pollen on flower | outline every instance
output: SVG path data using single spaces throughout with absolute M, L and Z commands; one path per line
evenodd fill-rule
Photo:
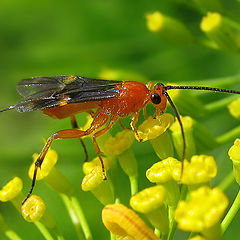
M 46 206 L 44 202 L 39 196 L 33 195 L 29 197 L 22 206 L 21 213 L 22 211 L 22 215 L 26 221 L 31 222 L 37 221 L 40 220 L 44 213 L 46 209 Z
M 233 101 L 233 102 L 228 105 L 228 107 L 230 114 L 234 117 L 238 119 L 240 118 L 240 107 L 239 109 L 240 103 L 240 98 L 237 99 Z
M 203 17 L 202 21 L 200 26 L 202 31 L 206 32 L 210 32 L 211 31 L 218 27 L 220 25 L 222 20 L 222 16 L 218 13 L 208 12 L 207 16 Z
M 158 185 L 156 186 L 147 188 L 139 192 L 133 196 L 131 197 L 130 202 L 131 207 L 135 210 L 142 213 L 147 213 L 151 211 L 153 211 L 160 206 L 162 206 L 163 205 L 166 198 L 166 191 L 164 187 L 160 185 Z
M 45 157 L 40 169 L 38 169 L 36 180 L 40 180 L 44 178 L 49 175 L 50 172 L 56 163 L 58 159 L 58 157 L 57 152 L 51 149 L 49 149 Z M 36 153 L 34 153 L 33 156 L 33 162 L 30 167 L 28 173 L 29 176 L 32 180 L 33 176 L 35 167 L 35 163 L 39 155 Z
M 14 198 L 22 191 L 23 185 L 22 180 L 18 177 L 14 177 L 11 181 L 6 184 L 0 191 L 0 201 L 5 202 L 10 200 Z
M 107 141 L 105 142 L 104 147 L 104 153 L 110 156 L 115 156 L 119 155 L 131 147 L 134 141 L 134 135 L 132 131 L 128 129 L 126 129 L 122 131 L 117 133 L 115 137 L 109 137 Z
M 218 188 L 209 189 L 211 188 L 204 186 L 196 190 L 191 192 L 189 201 L 180 201 L 175 212 L 175 219 L 177 222 L 179 228 L 185 231 L 201 232 L 211 227 L 212 227 L 220 221 L 226 208 L 228 204 L 228 200 L 224 193 Z
M 181 179 L 181 182 L 188 185 L 204 183 L 208 182 L 217 175 L 217 165 L 215 160 L 213 156 L 201 155 L 195 155 L 191 158 L 190 162 L 186 161 L 184 162 L 184 166 L 183 175 Z
M 154 118 L 151 116 L 142 123 L 138 128 L 138 133 L 139 137 L 143 142 L 148 140 L 153 139 L 164 133 L 171 125 L 174 121 L 174 119 L 173 115 L 166 113 L 161 115 L 160 115 L 155 118 Z
M 167 182 L 171 180 L 174 180 L 180 177 L 182 162 L 181 162 L 174 158 L 170 157 L 167 158 L 167 159 L 160 161 L 154 164 L 153 165 L 152 167 L 147 170 L 146 175 L 146 176 L 150 182 L 157 183 L 163 183 Z
M 140 240 L 144 239 L 151 240 L 161 240 L 154 234 L 153 230 L 148 227 L 145 223 L 135 212 L 121 204 L 111 204 L 113 205 L 108 205 L 103 208 L 102 213 L 102 220 L 106 228 L 115 235 L 117 239 L 129 239 Z

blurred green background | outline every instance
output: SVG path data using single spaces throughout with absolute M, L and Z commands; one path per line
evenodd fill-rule
M 21 0 L 0 0 L 0 109 L 15 104 L 20 98 L 15 90 L 15 86 L 20 79 L 36 76 L 71 75 L 77 75 L 89 77 L 98 77 L 104 69 L 122 70 L 126 79 L 133 77 L 130 73 L 136 73 L 140 79 L 157 80 L 165 83 L 169 82 L 184 83 L 194 80 L 202 84 L 204 79 L 226 77 L 239 74 L 240 64 L 240 55 L 236 53 L 230 53 L 212 49 L 196 44 L 172 44 L 147 30 L 145 15 L 157 10 L 184 22 L 191 31 L 199 38 L 205 38 L 199 27 L 201 19 L 206 13 L 198 8 L 193 1 L 176 0 L 162 1 L 92 0 L 88 1 L 78 0 L 43 0 L 39 1 Z M 0 120 L 0 181 L 1 187 L 14 176 L 20 176 L 24 181 L 24 194 L 29 190 L 30 182 L 27 176 L 28 166 L 32 162 L 31 155 L 35 152 L 39 152 L 43 146 L 42 137 L 46 138 L 56 131 L 70 127 L 70 119 L 58 120 L 50 119 L 39 111 L 23 114 L 12 111 L 1 113 Z M 59 152 L 59 162 L 57 166 L 71 181 L 81 202 L 95 239 L 108 239 L 108 233 L 101 221 L 101 204 L 88 192 L 82 192 L 81 188 L 83 153 L 78 140 L 68 140 L 54 143 L 53 148 Z M 53 216 L 66 239 L 76 239 L 73 226 L 60 198 L 42 182 L 38 182 L 34 193 L 39 195 L 46 201 L 48 210 Z M 22 218 L 9 203 L 0 203 L 0 210 L 9 225 L 24 239 L 43 239 L 33 224 L 25 222 Z M 149 143 L 135 143 L 134 150 L 139 163 L 140 173 L 140 189 L 146 185 L 145 170 L 158 160 Z M 199 120 L 211 128 L 214 135 L 219 135 L 239 124 L 229 116 L 227 110 L 223 110 Z M 219 179 L 232 169 L 226 153 L 230 144 L 223 147 L 214 153 L 219 162 L 220 170 L 220 175 Z M 240 2 L 232 0 L 226 0 L 222 2 L 225 10 L 238 21 L 240 10 Z M 235 235 L 238 231 L 239 220 L 236 218 L 226 233 L 226 239 L 235 239 Z M 89 138 L 87 145 L 91 157 L 95 157 L 95 152 Z M 128 185 L 128 179 L 123 173 L 119 182 L 123 186 Z M 238 188 L 234 185 L 228 193 L 231 200 Z M 124 186 L 123 193 L 126 205 L 129 194 Z M 118 126 L 113 131 L 118 132 Z M 0 239 L 6 239 L 1 234 Z M 207 96 L 209 102 L 211 96 Z M 77 117 L 81 123 L 81 117 Z

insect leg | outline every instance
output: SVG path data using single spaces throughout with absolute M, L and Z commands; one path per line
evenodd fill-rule
M 104 165 L 101 155 L 101 151 L 98 144 L 97 143 L 96 138 L 100 136 L 109 130 L 118 119 L 118 117 L 116 116 L 112 116 L 108 125 L 103 129 L 97 132 L 93 135 L 93 142 L 98 156 L 100 160 L 102 166 L 102 170 L 104 178 L 105 181 L 107 179 Z
M 95 116 L 90 128 L 85 131 L 82 131 L 78 129 L 67 129 L 59 131 L 55 133 L 50 137 L 49 137 L 38 158 L 35 163 L 34 176 L 33 174 L 32 184 L 30 189 L 26 197 L 22 203 L 23 204 L 30 196 L 34 188 L 36 181 L 36 179 L 38 168 L 40 168 L 48 150 L 52 144 L 53 140 L 60 139 L 65 139 L 80 138 L 84 136 L 86 136 L 90 134 L 106 123 L 108 119 L 108 115 L 104 114 L 103 114 L 99 111 L 98 111 Z
M 141 143 L 142 139 L 140 138 L 136 128 L 136 123 L 137 125 L 139 115 L 139 111 L 137 112 L 135 112 L 133 116 L 132 123 L 131 121 L 131 126 L 134 131 L 136 135 L 136 136 Z
M 125 129 L 127 129 L 123 124 L 121 120 L 119 119 L 121 118 L 118 119 L 120 127 L 124 130 Z
M 84 150 L 85 156 L 85 162 L 89 161 L 88 160 L 88 154 L 86 146 L 83 140 L 84 139 L 79 138 L 80 141 Z M 76 119 L 76 118 L 73 114 L 71 117 L 70 115 L 72 127 L 73 128 L 79 129 Z

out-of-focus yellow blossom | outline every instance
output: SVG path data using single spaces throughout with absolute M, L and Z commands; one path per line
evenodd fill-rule
M 159 33 L 162 37 L 169 41 L 176 43 L 190 43 L 193 41 L 193 37 L 191 33 L 182 22 L 178 21 L 179 20 L 164 15 L 158 11 L 146 15 L 147 22 L 147 26 L 150 31 Z
M 164 114 L 157 116 L 154 118 L 151 116 L 142 123 L 138 128 L 138 133 L 139 137 L 143 142 L 148 140 L 153 139 L 164 133 L 171 125 L 174 121 L 174 116 L 168 113 L 164 113 Z M 138 139 L 137 137 L 136 135 L 136 139 Z
M 186 148 L 185 157 L 188 159 L 194 154 L 196 153 L 196 149 L 195 140 L 193 134 L 193 126 L 194 122 L 192 118 L 188 116 L 184 116 L 186 117 L 181 117 L 181 120 L 183 125 L 185 137 L 186 144 Z M 179 157 L 182 157 L 183 147 L 183 141 L 181 129 L 179 122 L 176 120 L 169 129 L 172 131 L 172 135 L 175 148 L 177 153 Z
M 198 236 L 195 236 L 191 238 L 187 239 L 190 240 L 207 240 L 207 239 L 201 236 L 197 235 Z
M 171 157 L 170 157 L 166 159 L 158 162 L 152 165 L 153 166 L 146 171 L 146 176 L 150 182 L 157 183 L 164 183 L 170 181 L 174 179 L 177 179 L 181 170 L 182 163 L 176 159 Z
M 188 185 L 193 185 L 197 184 L 206 183 L 208 182 L 217 175 L 217 165 L 215 160 L 213 156 L 201 155 L 195 155 L 191 158 L 190 162 L 186 161 L 184 161 L 184 166 L 182 178 L 180 172 L 179 175 L 177 179 L 181 178 L 181 182 Z
M 46 209 L 46 206 L 44 202 L 39 196 L 33 195 L 26 200 L 22 206 L 22 215 L 26 221 L 31 222 L 39 221 L 43 215 Z
M 107 141 L 105 142 L 104 147 L 104 152 L 106 155 L 113 156 L 117 156 L 119 155 L 131 147 L 134 141 L 134 136 L 133 131 L 129 130 L 130 129 L 126 129 L 122 131 L 117 133 L 115 137 L 109 137 Z
M 52 169 L 55 165 L 56 164 L 58 159 L 58 155 L 57 152 L 51 149 L 49 149 L 45 157 L 43 162 L 42 163 L 41 168 L 38 168 L 36 179 L 37 180 L 41 180 L 47 176 L 48 176 Z M 33 176 L 35 167 L 35 163 L 39 155 L 36 153 L 34 153 L 33 156 L 33 162 L 30 167 L 28 173 L 29 176 L 32 180 Z
M 208 12 L 206 16 L 202 19 L 200 27 L 202 31 L 206 33 L 206 35 L 216 43 L 219 48 L 225 50 L 234 52 L 238 50 L 240 45 L 239 38 L 239 33 L 240 33 L 239 29 L 232 21 L 227 18 L 216 12 Z
M 211 228 L 220 221 L 228 205 L 228 200 L 224 193 L 218 188 L 211 189 L 206 186 L 204 186 L 194 191 L 190 192 L 190 200 L 186 202 L 187 201 L 180 201 L 175 212 L 175 219 L 177 222 L 179 228 L 185 231 L 196 232 L 201 232 L 205 231 L 210 228 Z
M 101 167 L 101 163 L 99 157 L 95 157 L 93 160 L 86 162 L 84 162 L 83 167 L 83 171 L 85 175 L 89 174 L 92 170 L 96 168 Z M 103 157 L 102 158 L 105 170 L 108 171 L 110 169 L 111 165 L 111 160 L 109 158 Z
M 104 205 L 109 204 L 114 202 L 114 193 L 112 183 L 109 178 L 109 176 L 107 180 L 104 180 L 103 177 L 102 169 L 101 167 L 97 167 L 95 168 L 83 178 L 81 186 L 83 191 L 91 191 L 100 202 Z
M 239 108 L 240 104 L 240 98 L 237 99 L 233 101 L 233 102 L 228 105 L 228 107 L 230 114 L 234 117 L 238 119 L 240 119 L 240 106 Z
M 131 197 L 130 202 L 131 207 L 135 210 L 139 212 L 144 213 L 155 228 L 159 229 L 162 234 L 167 234 L 169 229 L 169 223 L 166 209 L 164 203 L 166 199 L 166 191 L 164 187 L 160 185 L 157 186 L 151 187 L 150 187 L 143 190 Z
M 122 239 L 131 240 L 161 240 L 154 234 L 153 230 L 148 227 L 145 223 L 135 212 L 121 204 L 111 204 L 113 205 L 108 205 L 103 208 L 102 213 L 102 220 L 106 228 L 115 235 L 117 240 L 124 240 Z
M 17 195 L 21 193 L 23 186 L 22 180 L 18 177 L 14 177 L 11 181 L 6 184 L 0 191 L 0 201 L 5 202 L 14 199 Z
M 229 149 L 228 154 L 233 163 L 234 176 L 236 180 L 236 181 L 240 186 L 240 139 L 236 139 L 233 146 Z

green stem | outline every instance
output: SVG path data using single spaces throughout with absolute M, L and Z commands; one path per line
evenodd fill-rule
M 74 209 L 80 223 L 82 227 L 86 240 L 92 240 L 93 238 L 89 227 L 87 221 L 80 205 L 79 202 L 75 196 L 72 196 L 71 199 L 72 204 L 73 208 Z
M 131 192 L 131 196 L 132 196 L 138 192 L 138 180 L 137 176 L 129 176 L 130 184 Z
M 232 205 L 227 214 L 223 220 L 221 224 L 222 233 L 224 233 L 230 224 L 237 213 L 240 207 L 240 189 Z
M 216 141 L 220 144 L 224 144 L 232 140 L 240 135 L 240 126 L 238 126 L 236 127 L 230 131 L 218 137 L 217 137 Z
M 72 203 L 67 195 L 63 194 L 60 194 L 61 197 L 63 201 L 68 212 L 74 226 L 78 237 L 78 239 L 84 239 L 84 238 L 81 226 L 77 216 L 73 208 Z
M 213 113 L 211 112 L 216 111 L 225 107 L 229 104 L 238 97 L 236 95 L 232 95 L 232 96 L 224 98 L 220 100 L 205 105 L 205 110 L 209 113 Z
M 177 226 L 177 224 L 174 218 L 174 212 L 176 208 L 177 207 L 169 207 L 169 234 L 167 240 L 172 240 L 175 234 Z
M 218 187 L 221 188 L 222 191 L 224 191 L 230 187 L 234 181 L 235 178 L 234 177 L 233 171 L 232 171 L 219 183 Z
M 11 240 L 23 240 L 12 230 L 9 229 L 4 232 L 4 233 L 6 236 L 7 237 Z
M 34 222 L 34 223 L 38 229 L 42 234 L 46 240 L 54 240 L 54 239 L 49 232 L 45 226 L 41 223 L 37 221 L 38 222 Z

